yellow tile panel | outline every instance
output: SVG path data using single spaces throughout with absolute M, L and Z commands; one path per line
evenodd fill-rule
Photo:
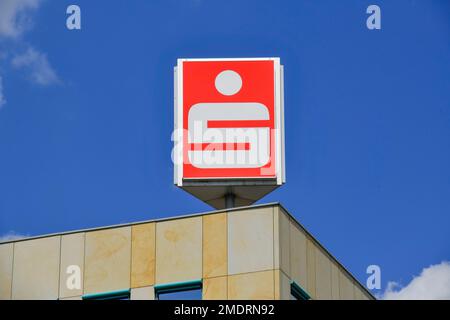
M 212 277 L 223 276 L 227 274 L 227 213 L 222 213 L 220 214 L 215 214 L 203 216 L 203 277 L 208 278 Z
M 225 276 L 221 277 L 209 278 L 203 279 L 203 281 L 202 296 L 204 300 L 226 300 L 227 298 L 227 278 L 228 277 Z
M 131 227 L 116 228 L 90 232 L 86 233 L 85 246 L 84 294 L 99 293 L 130 288 L 131 252 Z
M 247 273 L 228 276 L 228 300 L 253 300 L 257 299 L 264 300 L 273 300 L 275 297 L 275 288 L 274 271 L 272 270 L 259 272 Z
M 132 226 L 132 249 L 131 256 L 132 254 L 131 271 L 131 288 L 151 286 L 155 283 L 155 263 L 156 247 L 155 223 L 148 223 Z
M 202 279 L 202 217 L 187 218 L 160 222 L 156 223 L 156 284 Z

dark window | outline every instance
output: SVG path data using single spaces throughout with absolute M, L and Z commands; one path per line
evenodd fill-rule
M 291 285 L 291 300 L 310 300 L 311 298 L 307 292 L 300 286 L 295 282 L 292 282 Z

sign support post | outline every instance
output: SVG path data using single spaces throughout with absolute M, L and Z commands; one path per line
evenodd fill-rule
M 225 208 L 227 209 L 235 207 L 235 194 L 234 194 L 230 192 L 225 195 Z

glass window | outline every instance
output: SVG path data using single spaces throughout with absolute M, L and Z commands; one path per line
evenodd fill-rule
M 201 300 L 202 298 L 202 290 L 200 289 L 196 289 L 194 290 L 189 290 L 173 292 L 166 293 L 162 293 L 158 294 L 158 300 Z
M 195 281 L 184 282 L 159 285 L 155 285 L 155 295 L 156 299 L 161 300 L 202 300 L 202 283 L 200 279 Z

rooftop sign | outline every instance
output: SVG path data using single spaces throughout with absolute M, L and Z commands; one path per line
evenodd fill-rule
M 175 127 L 174 142 L 175 184 L 215 207 L 220 209 L 225 206 L 224 197 L 229 194 L 236 198 L 236 205 L 249 205 L 284 182 L 283 78 L 279 58 L 245 58 L 243 59 L 179 59 L 175 71 Z

